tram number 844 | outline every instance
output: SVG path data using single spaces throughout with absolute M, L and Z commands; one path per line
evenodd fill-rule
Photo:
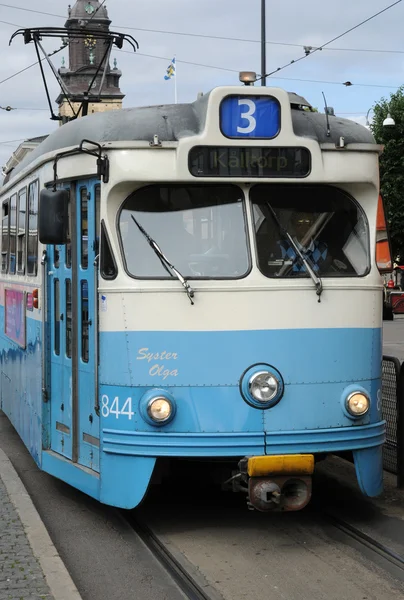
M 101 413 L 104 418 L 106 418 L 113 414 L 118 420 L 120 416 L 127 417 L 130 421 L 135 413 L 132 408 L 132 397 L 128 397 L 123 403 L 122 409 L 121 406 L 121 402 L 119 397 L 117 396 L 111 401 L 108 395 L 103 395 L 101 399 Z

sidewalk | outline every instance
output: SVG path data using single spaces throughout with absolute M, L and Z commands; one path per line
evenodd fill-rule
M 6 454 L 0 448 L 0 600 L 82 600 L 74 584 L 48 534 L 43 523 L 32 502 L 26 490 Z

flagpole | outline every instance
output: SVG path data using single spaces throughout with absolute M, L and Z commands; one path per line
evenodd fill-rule
M 174 56 L 175 62 L 175 72 L 174 77 L 175 95 L 175 104 L 177 104 L 177 64 L 176 55 Z

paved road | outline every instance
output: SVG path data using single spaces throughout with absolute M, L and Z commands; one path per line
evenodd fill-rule
M 395 316 L 393 321 L 384 321 L 383 328 L 383 354 L 396 357 L 403 361 L 404 361 L 404 316 Z
M 22 524 L 14 507 L 8 496 L 6 489 L 0 478 L 0 553 L 1 557 L 0 570 L 0 600 L 7 600 L 11 598 L 32 598 L 35 593 L 35 598 L 45 598 L 49 600 L 53 599 L 39 564 L 30 546 Z
M 75 584 L 84 600 L 184 600 L 184 596 L 151 553 L 145 550 L 144 544 L 122 521 L 118 512 L 99 503 L 38 469 L 4 414 L 0 410 L 0 446 L 6 453 L 25 486 Z M 15 538 L 19 537 L 18 524 L 6 506 L 0 506 L 0 591 L 0 600 L 28 600 L 51 599 L 30 559 L 29 551 L 22 547 L 15 547 Z M 20 556 L 21 566 L 38 578 L 38 591 L 44 592 L 40 595 L 26 595 L 24 574 L 17 565 L 22 575 L 18 582 L 13 582 L 13 588 L 4 592 L 8 582 L 2 580 L 2 562 L 7 561 L 10 556 L 7 546 L 13 546 Z M 14 593 L 18 586 L 21 590 L 18 594 Z M 159 509 L 164 511 L 164 505 Z

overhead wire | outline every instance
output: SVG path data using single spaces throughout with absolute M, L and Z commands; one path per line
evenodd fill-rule
M 10 76 L 0 81 L 0 85 L 11 79 L 24 72 L 38 64 L 44 60 L 45 60 L 45 57 L 40 60 L 42 61 L 36 61 L 28 66 L 22 69 Z M 59 52 L 66 48 L 63 46 L 55 50 L 47 55 L 49 57 Z
M 38 108 L 30 107 L 32 108 L 22 107 L 13 107 L 7 106 L 9 107 L 4 107 L 0 106 L 0 110 L 1 109 L 7 112 L 8 112 L 16 110 L 31 111 L 48 111 L 48 108 Z
M 37 61 L 24 68 L 15 73 L 0 81 L 0 85 L 6 82 L 20 74 L 26 71 L 39 63 Z
M 177 59 L 177 63 L 187 64 L 193 66 L 218 70 L 229 72 L 239 73 L 239 69 L 234 69 L 194 62 Z M 345 83 L 336 81 L 313 80 L 301 78 L 294 78 L 276 77 L 279 79 L 289 81 L 297 81 L 301 82 L 325 84 L 338 85 L 346 85 Z M 375 87 L 389 89 L 397 89 L 400 85 L 390 85 L 373 84 L 351 83 L 349 81 L 350 85 L 354 85 L 357 87 Z M 38 64 L 38 60 L 30 65 L 8 77 L 0 81 L 0 85 Z M 170 60 L 170 57 L 164 57 L 146 54 L 137 52 L 136 55 L 165 61 Z M 120 52 L 132 54 L 132 52 L 123 50 L 119 50 Z M 21 25 L 6 23 L 17 27 L 21 27 Z M 63 49 L 63 47 L 53 53 L 53 54 Z M 0 6 L 9 6 L 1 3 Z M 29 9 L 20 9 L 23 10 L 31 10 Z M 30 11 L 34 13 L 38 11 Z M 278 70 L 273 72 L 275 73 L 279 71 Z M 47 55 L 51 56 L 52 54 Z
M 23 7 L 21 7 L 14 5 L 9 5 L 4 3 L 0 3 L 0 6 L 17 10 L 34 13 L 57 17 L 60 18 L 67 18 L 64 16 L 47 12 L 41 11 L 36 10 Z
M 18 27 L 19 28 L 23 26 L 17 24 L 2 20 L 0 20 L 0 23 L 8 25 L 15 27 Z
M 17 142 L 24 141 L 27 139 L 25 138 L 21 138 L 19 139 L 3 141 L 0 141 L 0 145 L 12 143 Z
M 239 73 L 239 70 L 214 65 L 210 65 L 177 59 L 177 62 L 189 65 L 235 73 Z M 337 81 L 313 80 L 309 79 L 299 78 L 275 77 L 278 79 L 289 81 L 297 81 L 301 82 L 325 84 L 336 85 L 346 85 L 346 83 Z M 350 83 L 350 86 L 363 87 L 374 87 L 390 89 L 397 89 L 400 85 L 390 85 L 357 83 Z M 0 81 L 0 85 L 22 73 L 38 64 L 38 61 L 35 62 L 4 79 Z M 146 54 L 137 52 L 136 55 L 139 56 L 161 60 L 167 61 L 172 59 L 165 57 Z M 132 52 L 123 50 L 119 50 L 119 52 L 127 53 L 132 55 Z M 54 52 L 57 52 L 64 48 L 62 48 Z
M 333 81 L 315 80 L 300 78 L 277 77 L 274 79 L 279 79 L 289 81 L 297 81 L 301 82 L 325 84 L 338 85 L 344 85 L 348 87 L 354 86 L 359 87 L 374 87 L 390 89 L 397 89 L 400 85 L 390 85 L 357 83 Z M 197 66 L 207 68 L 237 73 L 239 73 L 239 70 L 193 62 L 176 59 L 176 62 L 193 66 Z M 156 59 L 167 61 L 172 59 L 165 57 L 146 54 L 137 52 L 135 56 L 141 56 Z M 120 52 L 132 54 L 130 51 L 120 50 L 118 51 Z
M 102 0 L 102 2 L 92 15 L 87 24 L 88 25 L 92 20 L 98 12 L 102 7 L 104 4 L 106 0 Z
M 312 48 L 309 53 L 304 56 L 290 62 L 265 75 L 267 77 L 274 75 L 280 71 L 302 60 L 307 58 L 316 52 L 324 49 L 333 42 L 344 36 L 402 2 L 402 0 L 395 0 L 397 1 L 381 10 L 365 20 L 330 40 L 321 46 Z M 276 77 L 276 79 L 280 79 L 288 81 L 297 81 L 301 82 L 351 86 L 354 85 L 358 87 L 376 87 L 390 89 L 395 89 L 400 86 L 390 86 L 384 85 L 333 81 L 315 80 L 296 78 Z M 222 36 L 210 36 L 202 34 L 196 34 L 144 29 L 140 28 L 120 27 L 123 29 L 129 29 L 160 33 L 210 38 L 224 40 L 251 42 L 256 42 L 256 40 L 249 40 L 238 38 L 229 38 Z M 177 61 L 181 63 L 206 68 L 238 73 L 239 70 L 182 60 Z M 64 18 L 63 16 L 6 4 L 0 3 L 1 6 L 29 12 Z M 38 60 L 30 65 L 1 81 L 0 84 L 4 83 L 9 80 L 38 64 Z M 163 57 L 139 53 L 137 55 L 162 60 L 168 60 L 168 57 Z M 341 51 L 346 51 L 379 52 L 379 50 L 351 49 L 338 49 Z M 278 42 L 266 42 L 278 45 L 285 45 L 297 47 L 305 47 L 297 44 L 289 44 Z M 397 53 L 404 54 L 404 51 L 380 50 L 380 52 Z M 90 19 L 89 22 L 104 4 L 106 0 L 103 0 L 101 5 L 97 9 Z M 13 26 L 19 27 L 21 26 L 4 21 L 0 21 L 2 23 Z M 63 47 L 49 55 L 60 51 Z M 34 110 L 47 110 L 45 109 L 31 109 Z M 21 110 L 32 110 L 30 109 L 18 109 Z M 263 77 L 265 76 L 261 76 L 258 81 Z
M 261 40 L 255 39 L 239 38 L 186 32 L 182 32 L 133 27 L 116 25 L 117 29 L 123 29 L 170 35 L 196 37 L 207 39 L 216 39 L 222 41 L 230 41 L 259 44 Z M 325 43 L 323 46 L 312 46 L 308 43 L 295 43 L 271 41 L 267 40 L 265 44 L 301 48 L 308 47 L 312 47 L 312 53 L 316 50 L 321 50 L 347 52 L 385 53 L 400 54 L 404 54 L 404 50 L 357 48 L 328 48 Z M 11 5 L 0 3 L 1 6 L 18 10 L 66 19 L 66 16 Z M 0 21 L 4 23 L 19 27 L 22 26 L 4 21 Z M 92 17 L 94 17 L 95 12 Z
M 300 78 L 276 77 L 276 79 L 291 81 L 336 85 L 346 85 L 346 82 L 315 80 Z M 235 73 L 239 73 L 239 70 L 193 62 L 189 61 L 179 60 L 177 58 L 177 62 L 189 65 Z M 397 89 L 400 85 L 391 85 L 356 83 L 349 82 L 350 86 L 363 87 L 373 87 L 391 89 Z M 38 60 L 24 68 L 4 79 L 0 81 L 0 85 L 33 67 L 38 64 Z M 140 53 L 136 53 L 136 55 L 165 61 L 170 60 L 170 58 Z M 120 52 L 131 54 L 129 51 L 120 50 Z M 62 49 L 58 49 L 56 53 Z
M 321 50 L 335 41 L 339 39 L 362 26 L 402 2 L 402 0 L 396 0 L 395 2 L 386 7 L 342 33 L 336 36 L 321 46 L 318 47 L 307 53 L 303 56 L 289 62 L 283 66 L 279 67 L 275 70 L 260 77 L 259 80 L 263 79 L 265 77 L 269 77 L 274 74 L 290 66 L 308 58 L 308 57 Z

